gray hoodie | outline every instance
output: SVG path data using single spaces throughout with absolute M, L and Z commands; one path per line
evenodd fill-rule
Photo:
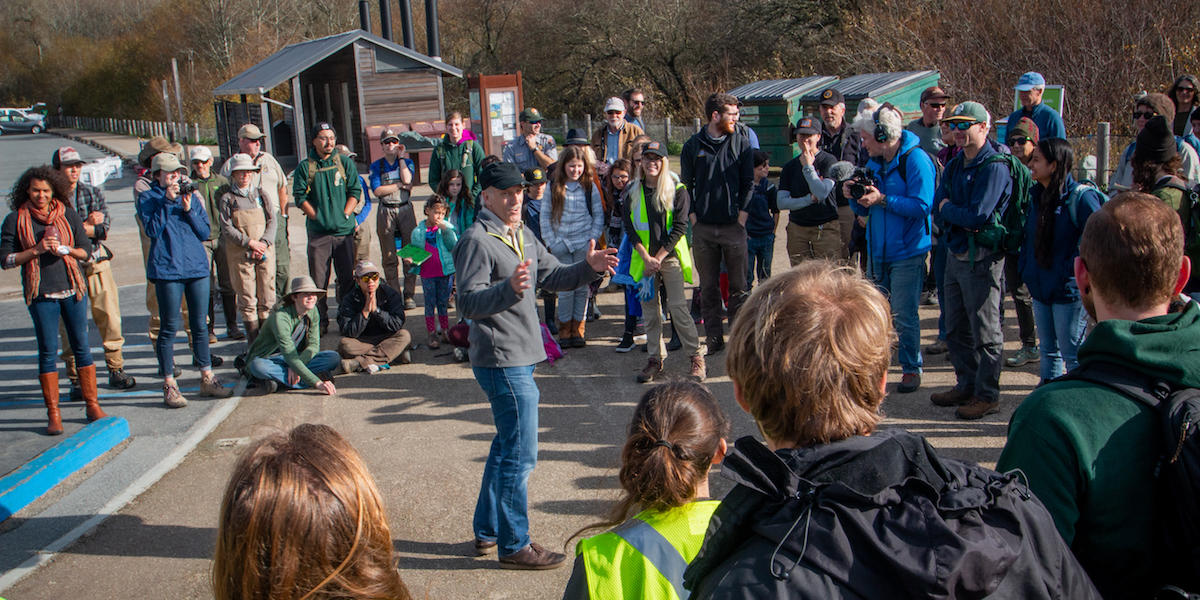
M 533 365 L 546 359 L 533 288 L 517 295 L 508 281 L 523 258 L 505 240 L 508 227 L 499 217 L 486 208 L 482 208 L 475 224 L 464 233 L 453 250 L 458 289 L 457 308 L 464 317 L 471 320 L 469 357 L 472 367 L 512 367 Z M 601 277 L 584 261 L 571 265 L 562 265 L 531 232 L 522 232 L 524 258 L 532 261 L 529 270 L 535 283 L 534 288 L 555 291 L 572 290 Z

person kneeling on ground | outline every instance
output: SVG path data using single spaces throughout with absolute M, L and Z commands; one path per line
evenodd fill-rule
M 213 597 L 219 600 L 255 598 L 292 599 L 307 598 L 412 599 L 398 571 L 386 510 L 377 486 L 360 455 L 345 438 L 326 425 L 303 424 L 285 433 L 276 433 L 254 443 L 240 457 L 229 480 L 221 505 L 211 581 Z
M 380 285 L 381 271 L 374 263 L 364 260 L 358 262 L 353 272 L 357 286 L 345 297 L 340 299 L 337 317 L 339 329 L 343 334 L 337 350 L 341 356 L 341 370 L 346 373 L 364 371 L 373 374 L 399 357 L 401 363 L 411 362 L 410 346 L 411 334 L 404 329 L 405 317 L 405 300 L 403 294 L 386 285 Z
M 687 569 L 683 582 L 693 598 L 1099 598 L 1094 586 L 1059 535 L 1045 506 L 1013 475 L 1006 476 L 974 465 L 940 457 L 923 437 L 897 428 L 877 430 L 895 336 L 888 303 L 879 289 L 854 270 L 825 261 L 808 261 L 760 285 L 740 310 L 729 341 L 728 370 L 738 404 L 753 416 L 766 444 L 750 436 L 739 439 L 724 460 L 722 473 L 738 482 L 713 515 L 703 547 Z
M 280 384 L 291 389 L 310 387 L 322 390 L 326 395 L 332 395 L 337 391 L 331 380 L 322 380 L 316 373 L 328 374 L 340 365 L 337 351 L 320 351 L 319 313 L 316 308 L 317 298 L 327 293 L 316 285 L 310 276 L 292 278 L 289 292 L 261 326 L 258 337 L 247 352 L 247 371 L 250 376 L 266 382 L 266 393 L 273 393 Z

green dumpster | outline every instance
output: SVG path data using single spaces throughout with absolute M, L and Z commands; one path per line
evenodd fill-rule
M 846 121 L 852 121 L 856 114 L 859 103 L 866 98 L 870 97 L 881 103 L 889 102 L 905 113 L 905 122 L 920 115 L 920 95 L 923 90 L 931 86 L 939 85 L 940 73 L 935 70 L 877 73 L 855 75 L 811 91 L 802 96 L 800 100 L 804 115 L 819 117 L 820 92 L 827 87 L 832 87 L 840 91 L 846 99 Z
M 830 76 L 811 76 L 802 78 L 769 80 L 759 81 L 743 85 L 729 92 L 742 102 L 741 121 L 753 129 L 758 137 L 761 150 L 769 154 L 772 166 L 781 166 L 793 158 L 796 152 L 790 133 L 791 126 L 800 118 L 800 99 L 804 94 L 825 88 L 837 79 Z

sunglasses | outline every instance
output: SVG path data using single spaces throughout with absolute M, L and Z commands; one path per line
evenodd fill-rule
M 1007 145 L 1012 146 L 1020 145 L 1033 142 L 1032 138 L 1028 137 L 1015 137 L 1007 140 Z
M 971 129 L 969 128 L 979 123 L 978 122 L 972 121 L 970 122 L 961 121 L 949 123 L 949 129 L 954 130 L 965 131 Z
M 628 103 L 634 105 L 644 105 L 646 101 L 642 100 L 632 100 Z M 1183 89 L 1185 88 L 1181 88 L 1179 89 Z
M 927 102 L 927 105 L 934 108 L 944 108 L 947 104 L 943 102 L 944 103 L 941 103 Z
M 371 273 L 359 277 L 360 281 L 366 283 L 379 280 L 380 279 L 380 275 L 376 273 Z
M 1131 114 L 1134 121 L 1140 118 L 1150 119 L 1157 115 L 1157 113 L 1152 111 L 1135 111 Z
M 1180 87 L 1176 88 L 1177 92 L 1195 92 L 1195 88 L 1191 87 Z
M 611 115 L 618 115 L 622 113 L 622 111 L 612 110 L 606 112 L 606 114 Z

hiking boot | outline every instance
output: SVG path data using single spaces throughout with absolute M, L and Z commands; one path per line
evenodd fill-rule
M 277 391 L 279 387 L 279 383 L 272 379 L 268 379 L 263 382 L 263 395 L 268 395 L 273 394 Z
M 222 366 L 224 361 L 221 357 L 214 354 L 210 354 L 210 367 L 215 368 Z M 199 368 L 201 367 L 198 358 L 193 357 L 192 362 L 192 366 Z M 178 377 L 180 375 L 178 373 L 174 376 Z
M 177 385 L 164 383 L 163 386 L 164 404 L 169 408 L 181 408 L 187 406 L 187 401 L 180 392 Z
M 1040 353 L 1037 344 L 1030 346 L 1024 346 L 1005 360 L 1005 364 L 1009 367 L 1019 367 L 1031 363 L 1035 363 L 1040 361 Z
M 524 570 L 543 570 L 557 568 L 565 564 L 566 555 L 548 550 L 536 543 L 531 542 L 528 546 L 512 555 L 498 557 L 501 568 Z
M 354 373 L 360 370 L 361 365 L 356 359 L 342 359 L 340 362 L 340 369 L 341 373 L 346 374 Z
M 214 374 L 207 378 L 202 377 L 200 387 L 201 396 L 223 398 L 231 396 L 234 391 L 230 388 L 226 388 L 220 380 Z
M 944 407 L 964 405 L 971 401 L 973 394 L 960 388 L 954 387 L 947 391 L 931 394 L 930 398 L 932 405 Z
M 698 382 L 703 382 L 706 377 L 706 362 L 704 357 L 698 354 L 690 357 L 690 369 L 688 377 Z
M 615 349 L 616 352 L 621 353 L 628 353 L 635 347 L 633 333 L 626 331 L 619 342 Z
M 474 549 L 477 556 L 484 556 L 494 552 L 496 552 L 498 546 L 496 541 L 486 540 L 478 538 L 474 538 Z
M 987 415 L 994 414 L 999 412 L 998 401 L 989 402 L 973 395 L 969 402 L 957 408 L 955 413 L 958 418 L 964 420 L 977 420 Z
M 232 340 L 241 340 L 246 338 L 246 336 L 235 324 L 235 326 L 227 328 L 227 339 Z
M 636 380 L 640 383 L 647 383 L 651 382 L 662 373 L 663 369 L 662 359 L 651 357 L 641 372 L 636 376 Z
M 707 356 L 712 356 L 724 350 L 725 346 L 725 342 L 723 336 L 714 336 L 706 338 Z
M 920 302 L 921 305 L 928 306 L 934 306 L 938 303 L 936 294 L 936 290 L 927 290 L 922 292 Z
M 919 389 L 921 382 L 921 377 L 919 373 L 904 373 L 900 383 L 897 388 L 897 392 L 902 393 L 911 393 Z
M 125 373 L 123 369 L 109 370 L 109 377 L 108 382 L 110 387 L 123 390 L 131 388 L 135 386 L 136 382 L 134 378 Z
M 924 353 L 930 355 L 938 355 L 946 353 L 948 351 L 948 347 L 946 341 L 941 339 L 939 339 L 927 346 L 923 350 Z
M 440 343 L 439 338 L 436 332 L 430 332 L 428 336 L 427 343 L 428 348 L 433 349 L 440 349 Z
M 416 308 L 415 302 L 413 298 L 406 298 L 404 301 L 404 306 L 405 310 L 411 310 Z

